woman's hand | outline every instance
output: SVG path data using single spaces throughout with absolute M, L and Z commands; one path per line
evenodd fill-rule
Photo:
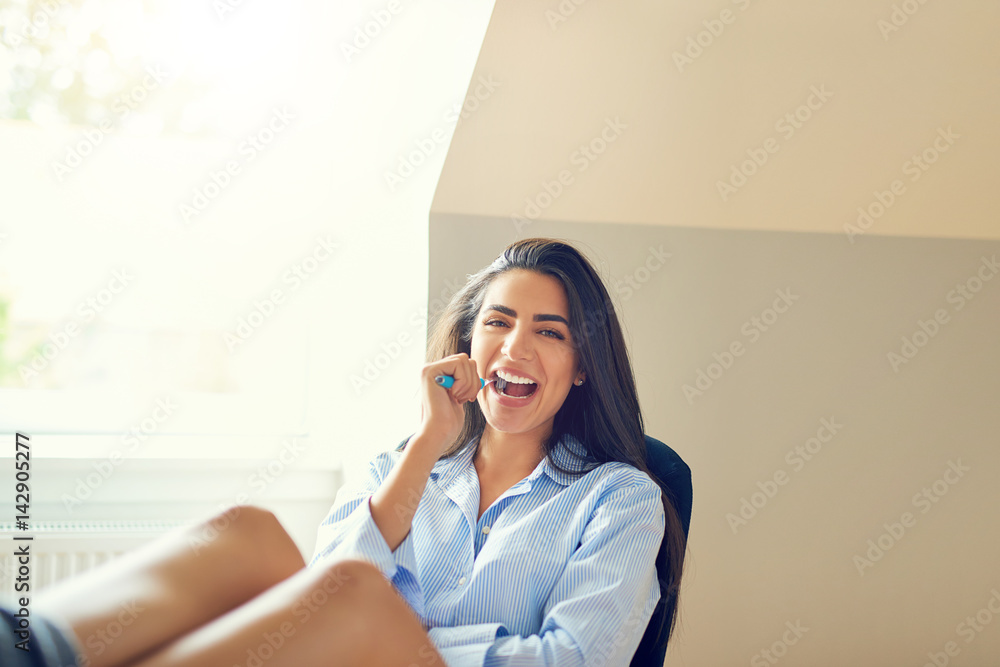
M 440 443 L 441 452 L 455 440 L 461 431 L 464 423 L 464 403 L 475 400 L 481 387 L 480 379 L 475 361 L 463 352 L 424 365 L 421 374 L 421 423 L 418 433 L 425 435 L 429 441 Z M 452 387 L 446 389 L 435 382 L 435 377 L 441 375 L 450 375 L 455 379 Z

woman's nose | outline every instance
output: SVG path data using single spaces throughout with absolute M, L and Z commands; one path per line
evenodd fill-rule
M 501 352 L 511 359 L 518 359 L 529 358 L 533 352 L 533 344 L 530 331 L 525 327 L 515 326 L 506 333 Z

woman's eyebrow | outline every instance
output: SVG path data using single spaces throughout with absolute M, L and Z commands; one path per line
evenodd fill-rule
M 537 322 L 546 321 L 552 321 L 561 322 L 569 326 L 569 322 L 561 316 L 556 314 L 535 314 L 532 319 Z M 517 317 L 517 313 L 511 308 L 498 304 L 486 305 L 484 309 L 486 311 L 496 311 L 511 317 Z

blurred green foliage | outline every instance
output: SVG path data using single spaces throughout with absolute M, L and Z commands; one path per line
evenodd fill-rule
M 17 358 L 10 358 L 7 343 L 9 335 L 9 310 L 10 302 L 0 294 L 0 386 L 17 387 L 23 386 L 19 371 L 20 366 L 28 363 L 33 356 L 41 352 L 42 343 L 38 343 L 24 354 Z
M 44 125 L 65 124 L 97 126 L 109 120 L 116 125 L 128 113 L 140 106 L 149 111 L 145 102 L 138 104 L 133 100 L 154 66 L 142 41 L 143 29 L 155 23 L 160 3 L 148 0 L 0 0 L 0 118 L 28 121 Z M 169 91 L 156 87 L 155 123 L 162 134 L 202 135 L 210 131 L 210 119 L 185 117 L 185 108 L 207 92 L 207 85 L 179 76 L 171 80 Z M 182 41 L 185 36 L 177 35 L 175 40 Z

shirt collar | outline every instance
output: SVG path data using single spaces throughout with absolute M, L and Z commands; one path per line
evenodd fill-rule
M 441 487 L 448 487 L 460 473 L 468 468 L 474 468 L 473 460 L 477 438 L 470 441 L 451 457 L 438 460 L 432 468 L 430 475 Z M 562 468 L 574 471 L 585 470 L 581 457 L 585 458 L 587 454 L 586 448 L 580 441 L 570 434 L 564 434 L 557 444 L 551 456 Z M 563 486 L 567 486 L 576 479 L 575 475 L 563 472 L 555 468 L 550 457 L 546 456 L 527 477 L 529 484 L 543 474 Z
M 448 487 L 452 481 L 460 472 L 473 465 L 472 461 L 475 451 L 474 440 L 471 440 L 455 454 L 451 457 L 440 459 L 435 463 L 430 473 L 430 477 L 436 480 L 442 488 Z
M 563 468 L 578 473 L 588 470 L 585 465 L 588 454 L 585 446 L 576 438 L 567 432 L 558 442 L 552 454 L 552 458 Z M 555 481 L 566 487 L 575 480 L 578 475 L 563 472 L 556 469 L 548 456 L 541 463 L 546 474 Z

